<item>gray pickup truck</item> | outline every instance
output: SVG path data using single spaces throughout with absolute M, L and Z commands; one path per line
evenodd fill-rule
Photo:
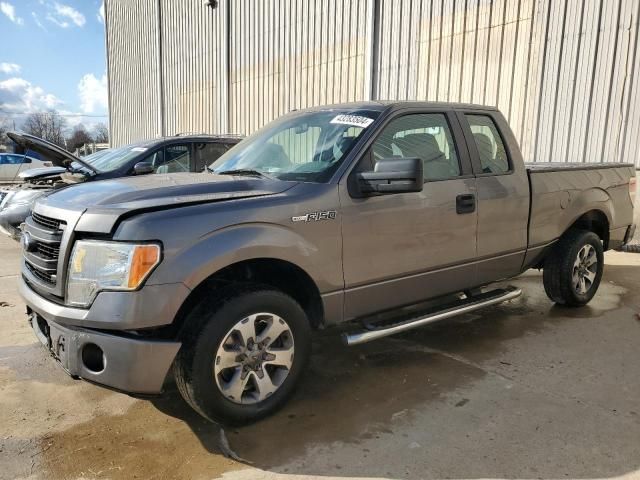
M 585 305 L 596 294 L 603 272 L 603 251 L 624 245 L 633 235 L 634 168 L 630 165 L 607 163 L 525 165 L 514 136 L 502 115 L 496 109 L 462 104 L 369 102 L 322 107 L 294 112 L 271 123 L 215 161 L 208 172 L 135 177 L 84 184 L 40 197 L 23 228 L 24 260 L 19 284 L 35 334 L 70 375 L 132 394 L 160 394 L 170 369 L 186 402 L 206 418 L 226 422 L 249 422 L 273 412 L 291 395 L 310 355 L 312 331 L 349 321 L 353 328 L 344 337 L 346 344 L 359 344 L 519 296 L 516 287 L 486 288 L 490 283 L 511 278 L 530 268 L 542 268 L 545 289 L 552 302 L 570 307 Z

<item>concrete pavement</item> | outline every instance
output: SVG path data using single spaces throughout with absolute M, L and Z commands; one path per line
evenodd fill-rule
M 577 310 L 554 307 L 543 292 L 540 273 L 533 270 L 514 282 L 526 292 L 521 299 L 453 320 L 359 347 L 343 348 L 336 332 L 321 332 L 315 344 L 311 368 L 292 402 L 276 415 L 250 427 L 224 430 L 202 420 L 186 406 L 170 383 L 166 397 L 145 402 L 67 377 L 40 346 L 26 324 L 23 305 L 16 292 L 20 253 L 16 243 L 2 237 L 0 241 L 0 338 L 0 478 L 194 478 L 256 479 L 361 478 L 640 478 L 640 319 L 640 254 L 607 253 L 605 275 L 599 292 L 591 305 Z M 226 458 L 232 452 L 244 462 Z

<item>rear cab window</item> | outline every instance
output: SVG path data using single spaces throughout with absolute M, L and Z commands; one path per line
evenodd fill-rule
M 488 115 L 480 114 L 464 114 L 469 125 L 478 153 L 482 174 L 492 174 L 497 175 L 509 173 L 512 170 L 511 165 L 503 139 L 492 117 Z

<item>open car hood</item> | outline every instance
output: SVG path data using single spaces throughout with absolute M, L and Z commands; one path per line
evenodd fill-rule
M 63 167 L 54 166 L 56 167 L 43 167 L 26 170 L 19 173 L 18 176 L 21 179 L 25 181 L 32 181 L 38 179 L 42 179 L 55 176 L 59 176 L 67 171 L 67 169 Z
M 31 150 L 38 153 L 47 160 L 52 162 L 55 166 L 60 167 L 68 168 L 72 162 L 78 162 L 96 174 L 97 170 L 91 165 L 85 162 L 73 154 L 50 142 L 41 138 L 31 135 L 22 133 L 10 132 L 6 135 L 24 150 Z

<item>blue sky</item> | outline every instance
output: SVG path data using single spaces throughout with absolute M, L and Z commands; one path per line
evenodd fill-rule
M 0 29 L 2 36 L 0 47 L 0 115 L 15 121 L 19 125 L 24 113 L 53 108 L 65 115 L 71 127 L 80 122 L 90 127 L 97 122 L 107 122 L 106 64 L 102 0 L 0 0 Z

